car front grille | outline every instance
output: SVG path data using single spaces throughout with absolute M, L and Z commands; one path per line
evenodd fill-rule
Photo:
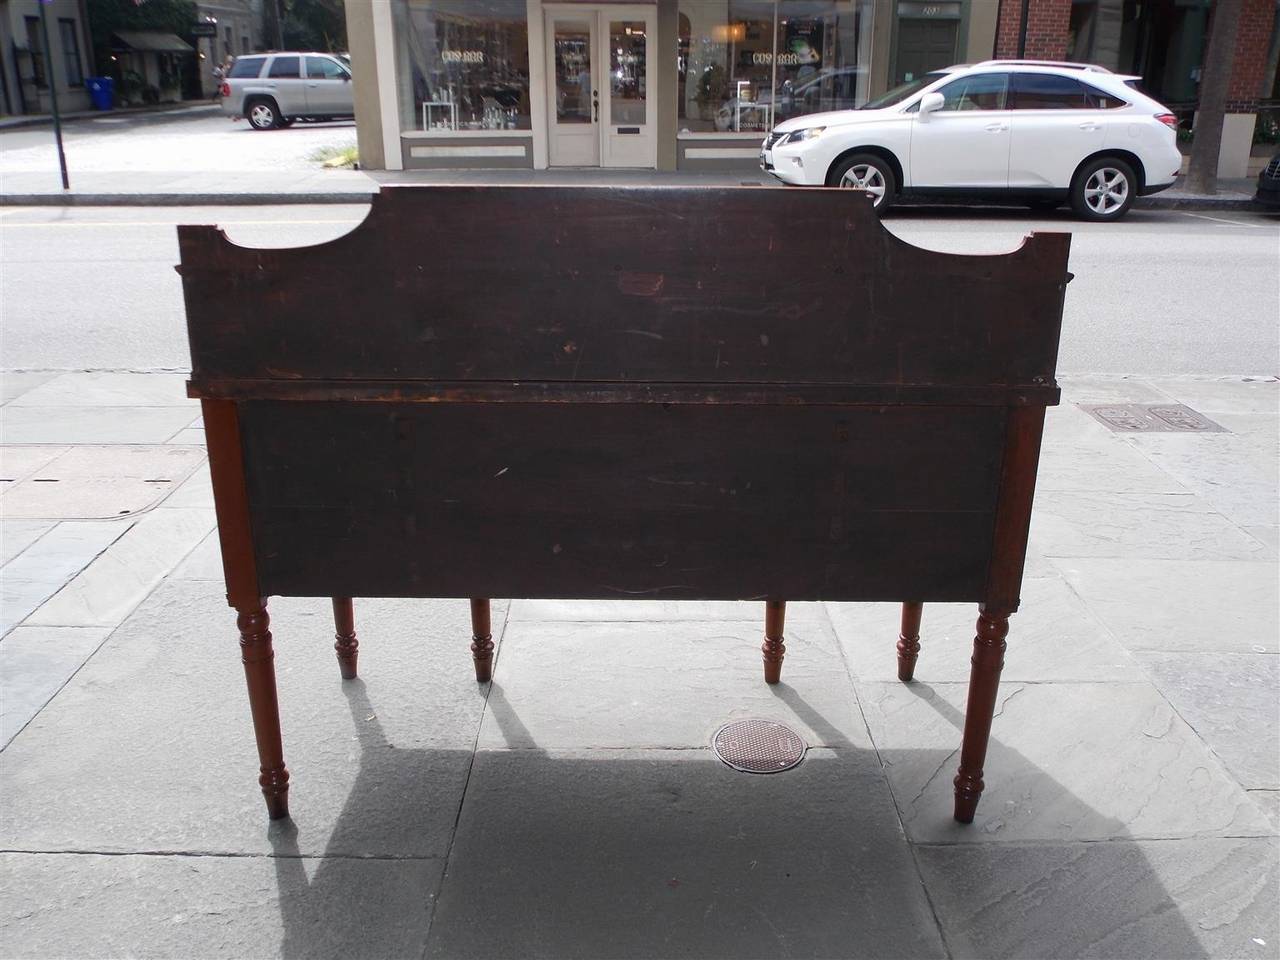
M 772 132 L 766 138 L 764 142 L 764 149 L 768 149 L 785 138 L 786 134 L 782 133 Z
M 1264 169 L 1263 175 L 1270 179 L 1280 179 L 1280 154 L 1276 154 L 1267 165 Z

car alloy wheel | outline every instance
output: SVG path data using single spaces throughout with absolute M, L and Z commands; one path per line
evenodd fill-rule
M 250 108 L 249 117 L 251 123 L 256 129 L 264 130 L 273 128 L 276 124 L 276 115 L 271 106 L 263 102 L 257 102 Z
M 1129 195 L 1129 180 L 1124 172 L 1114 167 L 1104 166 L 1092 172 L 1088 177 L 1084 186 L 1084 200 L 1089 209 L 1098 217 L 1111 217 L 1124 208 Z
M 879 207 L 883 201 L 886 193 L 886 186 L 884 178 L 880 170 L 874 166 L 864 163 L 860 163 L 853 166 L 843 174 L 838 184 L 840 188 L 865 190 L 873 195 L 873 206 Z

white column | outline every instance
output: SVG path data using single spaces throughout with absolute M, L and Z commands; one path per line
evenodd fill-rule
M 382 127 L 385 170 L 403 170 L 400 115 L 396 78 L 396 49 L 391 4 L 391 0 L 375 0 L 372 8 L 374 49 L 378 91 L 378 98 Z
M 547 58 L 545 44 L 550 41 L 545 35 L 542 0 L 526 0 L 528 25 L 529 65 L 529 92 L 532 135 L 533 165 L 535 169 L 547 169 L 549 165 L 547 84 L 546 67 Z

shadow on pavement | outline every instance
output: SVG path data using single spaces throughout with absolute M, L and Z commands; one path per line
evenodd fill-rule
M 423 873 L 413 909 L 404 909 L 403 873 L 374 882 L 347 869 L 352 857 L 299 858 L 295 827 L 288 820 L 270 827 L 285 934 L 278 953 L 287 957 L 399 956 L 413 942 L 430 957 L 862 957 L 1135 955 L 1129 934 L 1139 930 L 1146 956 L 1199 958 L 1208 956 L 1136 843 L 1072 844 L 1123 849 L 1120 869 L 1082 870 L 1084 852 L 1068 855 L 1069 863 L 1004 896 L 991 894 L 993 863 L 1035 857 L 1042 846 L 999 843 L 908 845 L 878 755 L 852 745 L 791 687 L 778 686 L 778 719 L 799 718 L 840 748 L 811 750 L 802 765 L 782 776 L 755 776 L 733 772 L 702 749 L 595 750 L 552 755 L 539 749 L 480 751 L 474 758 L 447 861 Z M 330 849 L 351 849 L 341 837 L 370 830 L 361 818 L 375 795 L 400 794 L 403 810 L 422 802 L 420 768 L 438 764 L 446 751 L 394 749 L 375 720 L 377 699 L 357 680 L 344 686 L 360 748 L 360 771 L 329 841 Z M 988 769 L 992 778 L 1033 773 L 1061 794 L 1066 789 L 994 740 Z M 486 706 L 511 742 L 532 742 L 497 683 Z M 921 685 L 917 691 L 959 729 L 963 717 Z M 941 855 L 941 870 L 920 862 L 930 850 Z M 975 891 L 991 902 L 963 911 Z M 935 763 L 950 763 L 949 754 L 937 751 Z

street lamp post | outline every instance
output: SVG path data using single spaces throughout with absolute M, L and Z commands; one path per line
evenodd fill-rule
M 50 43 L 47 16 L 47 6 L 50 0 L 40 0 L 40 16 L 46 75 L 49 85 L 51 105 L 63 190 L 69 190 L 69 179 L 63 143 L 61 123 L 56 87 L 57 83 Z

